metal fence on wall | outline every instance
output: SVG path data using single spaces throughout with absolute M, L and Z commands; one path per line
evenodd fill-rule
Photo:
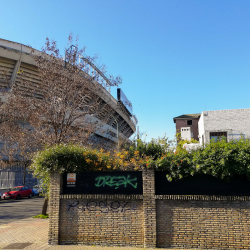
M 10 188 L 16 186 L 23 185 L 23 167 L 22 167 L 17 164 L 12 166 L 11 166 L 0 170 L 0 188 Z M 29 171 L 30 172 L 26 172 L 25 185 L 31 187 L 32 187 L 37 184 L 37 179 L 33 177 L 31 172 Z

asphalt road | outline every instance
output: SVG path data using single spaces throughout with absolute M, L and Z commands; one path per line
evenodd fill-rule
M 36 215 L 41 214 L 44 197 L 32 197 L 31 199 L 27 198 L 23 198 L 19 200 L 13 200 L 15 199 L 7 200 L 1 200 L 0 203 L 0 225 L 6 224 L 17 220 L 22 219 L 28 218 Z

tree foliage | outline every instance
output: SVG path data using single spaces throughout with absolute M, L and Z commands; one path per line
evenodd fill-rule
M 148 156 L 142 157 L 139 155 L 139 151 L 134 151 L 132 156 L 127 150 L 115 151 L 113 152 L 95 149 L 74 144 L 59 144 L 51 147 L 47 147 L 45 150 L 37 152 L 33 157 L 33 161 L 32 168 L 34 169 L 35 173 L 55 171 L 64 172 L 71 172 L 94 171 L 110 171 L 119 169 L 120 170 L 132 170 L 130 169 L 138 170 L 140 166 L 146 165 L 152 158 Z
M 228 180 L 236 174 L 242 175 L 246 175 L 250 180 L 250 140 L 242 139 L 238 141 L 234 141 L 226 142 L 226 140 L 222 140 L 217 142 L 212 141 L 204 147 L 200 147 L 196 149 L 189 152 L 184 148 L 179 148 L 174 152 L 169 152 L 165 155 L 157 159 L 155 163 L 156 170 L 163 170 L 168 172 L 167 177 L 170 182 L 173 179 L 181 179 L 181 178 L 200 173 L 214 176 L 218 178 Z
M 166 178 L 170 181 L 180 179 L 197 174 L 206 174 L 214 176 L 221 179 L 228 180 L 235 175 L 246 175 L 250 180 L 250 140 L 242 140 L 227 142 L 223 140 L 216 142 L 213 141 L 204 148 L 201 147 L 188 152 L 185 148 L 177 148 L 176 151 L 158 150 L 162 145 L 158 139 L 158 146 L 151 150 L 156 143 L 150 146 L 148 151 L 144 144 L 133 145 L 127 150 L 124 149 L 119 152 L 106 152 L 103 150 L 92 149 L 78 145 L 68 145 L 64 144 L 48 147 L 43 151 L 37 153 L 33 160 L 32 168 L 35 174 L 47 180 L 50 171 L 68 172 L 97 171 L 134 170 L 136 171 L 145 168 L 153 168 L 157 171 L 162 171 L 166 172 Z
M 163 137 L 158 137 L 158 139 L 153 139 L 149 142 L 144 141 L 141 139 L 134 140 L 131 145 L 127 145 L 127 147 L 124 147 L 128 149 L 130 155 L 133 156 L 134 152 L 134 151 L 138 151 L 141 157 L 146 156 L 152 157 L 155 160 L 165 153 L 169 150 L 170 144 L 168 138 L 165 134 Z

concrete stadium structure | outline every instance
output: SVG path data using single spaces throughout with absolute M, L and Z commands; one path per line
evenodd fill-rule
M 0 88 L 7 88 L 5 79 L 3 77 L 3 72 L 7 73 L 8 80 L 13 84 L 19 80 L 19 76 L 18 71 L 28 72 L 32 84 L 39 84 L 39 74 L 35 62 L 30 54 L 31 50 L 29 47 L 19 43 L 8 41 L 0 38 Z M 101 136 L 113 141 L 117 140 L 116 135 L 117 129 L 117 125 L 115 119 L 118 121 L 119 135 L 125 138 L 129 138 L 136 130 L 136 126 L 135 117 L 117 100 L 104 88 L 103 89 L 104 94 L 100 95 L 103 99 L 105 103 L 109 105 L 112 109 L 113 113 L 109 114 L 108 124 L 103 124 L 106 129 L 106 133 L 98 134 Z M 93 118 L 101 122 L 106 114 L 102 113 L 97 116 L 99 117 Z
M 108 113 L 103 110 L 103 112 L 95 116 L 86 115 L 86 119 L 88 119 L 92 122 L 96 122 L 100 125 L 101 129 L 96 131 L 92 136 L 92 142 L 97 143 L 102 142 L 113 144 L 117 143 L 117 123 L 118 125 L 119 138 L 127 139 L 136 131 L 136 118 L 129 110 L 124 103 L 115 99 L 104 86 L 99 90 L 103 93 L 99 95 L 104 104 L 108 104 L 109 108 L 109 112 Z M 1 89 L 5 88 L 9 88 L 19 81 L 20 75 L 18 72 L 25 72 L 30 81 L 31 85 L 38 86 L 41 82 L 39 75 L 38 69 L 32 56 L 31 55 L 31 48 L 25 45 L 18 43 L 2 39 L 0 39 L 0 102 L 4 101 L 4 97 L 1 93 Z M 93 63 L 89 62 L 90 66 L 94 67 L 98 71 L 97 67 Z M 13 186 L 9 184 L 4 184 L 4 186 Z M 34 53 L 40 53 L 36 49 Z M 10 84 L 11 85 L 6 84 L 6 79 Z M 98 72 L 105 78 L 100 71 Z M 39 98 L 39 92 L 37 97 Z M 0 187 L 1 189 L 1 182 Z

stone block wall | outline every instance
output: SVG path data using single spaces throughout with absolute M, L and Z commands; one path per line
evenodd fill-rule
M 108 195 L 100 194 L 64 195 L 61 193 L 62 187 L 62 177 L 54 172 L 51 176 L 50 203 L 49 244 L 72 244 L 116 246 L 158 247 L 186 249 L 188 248 L 207 249 L 250 249 L 250 223 L 248 219 L 250 216 L 250 196 L 215 196 L 193 195 L 155 195 L 155 174 L 153 170 L 145 170 L 142 175 L 143 179 L 143 195 Z

